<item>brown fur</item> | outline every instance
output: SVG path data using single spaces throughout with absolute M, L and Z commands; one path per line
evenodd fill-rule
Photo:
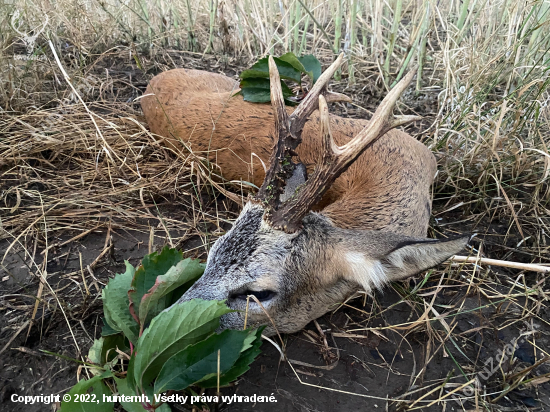
M 461 249 L 467 243 L 467 237 L 443 241 L 424 239 L 430 214 L 430 188 L 436 169 L 435 159 L 427 148 L 403 132 L 395 130 L 386 134 L 373 144 L 336 180 L 317 207 L 320 213 L 308 213 L 302 220 L 300 230 L 290 233 L 277 229 L 264 219 L 266 210 L 261 202 L 248 202 L 229 231 L 215 242 L 209 254 L 204 274 L 175 304 L 193 299 L 224 300 L 233 311 L 220 318 L 220 328 L 243 329 L 246 311 L 248 326 L 266 325 L 265 334 L 270 335 L 277 331 L 290 333 L 298 330 L 360 289 L 371 292 L 391 281 L 400 280 L 436 265 Z M 248 180 L 260 187 L 265 171 L 253 152 L 267 165 L 273 145 L 274 119 L 271 105 L 245 103 L 241 96 L 232 96 L 237 90 L 236 82 L 224 76 L 192 70 L 179 69 L 163 73 L 152 80 L 142 101 L 143 110 L 152 131 L 166 138 L 167 143 L 177 150 L 185 143 L 195 152 L 203 151 L 220 166 L 224 177 L 231 180 Z M 318 116 L 316 111 L 302 130 L 303 143 L 297 149 L 301 159 L 311 173 L 321 155 L 321 137 L 319 133 Z M 334 139 L 341 146 L 360 132 L 369 122 L 332 116 L 330 120 Z M 250 294 L 261 301 L 261 307 L 250 299 Z
M 250 181 L 259 187 L 264 179 L 264 168 L 253 152 L 268 166 L 273 143 L 274 121 L 270 104 L 255 104 L 244 102 L 242 96 L 232 96 L 238 89 L 237 82 L 225 76 L 197 70 L 175 69 L 163 73 L 152 79 L 141 102 L 146 119 L 153 133 L 166 137 L 169 144 L 179 149 L 183 140 L 194 152 L 207 152 L 211 160 L 217 162 L 225 179 Z M 430 186 L 436 171 L 435 158 L 425 146 L 402 131 L 392 130 L 369 147 L 334 183 L 317 208 L 338 227 L 350 229 L 387 230 L 411 236 L 425 236 L 431 211 Z M 321 155 L 318 115 L 315 111 L 302 132 L 303 141 L 297 151 L 310 174 Z M 360 132 L 369 122 L 364 120 L 347 119 L 332 115 L 330 119 L 334 139 L 337 144 L 343 145 Z

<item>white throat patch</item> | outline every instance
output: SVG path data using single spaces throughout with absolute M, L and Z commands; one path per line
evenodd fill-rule
M 373 289 L 381 289 L 389 280 L 383 270 L 383 268 L 380 262 L 376 261 L 367 260 L 363 254 L 358 252 L 347 252 L 345 256 L 346 260 L 349 265 L 349 270 L 352 277 L 355 281 L 362 285 L 366 292 L 370 292 Z

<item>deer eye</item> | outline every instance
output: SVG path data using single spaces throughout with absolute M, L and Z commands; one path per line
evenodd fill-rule
M 247 290 L 234 295 L 233 294 L 232 298 L 237 299 L 246 300 L 249 295 L 255 296 L 260 302 L 266 301 L 272 299 L 276 294 L 276 292 L 269 290 L 255 291 Z M 250 299 L 251 302 L 254 299 Z

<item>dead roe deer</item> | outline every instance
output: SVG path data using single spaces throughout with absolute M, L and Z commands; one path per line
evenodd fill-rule
M 247 180 L 261 186 L 255 197 L 248 202 L 230 230 L 215 242 L 208 257 L 205 273 L 181 298 L 180 303 L 194 298 L 226 300 L 228 306 L 238 311 L 223 316 L 221 328 L 242 328 L 249 295 L 247 322 L 251 326 L 268 325 L 264 333 L 295 332 L 361 289 L 369 292 L 391 281 L 400 280 L 437 265 L 458 252 L 467 244 L 468 236 L 450 240 L 425 239 L 431 211 L 430 189 L 436 170 L 436 162 L 432 153 L 422 144 L 403 132 L 392 129 L 418 119 L 414 116 L 391 116 L 395 103 L 413 78 L 412 72 L 397 84 L 384 99 L 370 121 L 349 119 L 329 115 L 327 101 L 346 100 L 345 96 L 329 92 L 326 86 L 343 59 L 341 55 L 320 77 L 296 109 L 284 106 L 278 71 L 273 59 L 269 59 L 272 105 L 245 103 L 241 95 L 234 96 L 239 84 L 228 77 L 203 71 L 178 69 L 165 72 L 152 79 L 141 102 L 144 113 L 152 132 L 166 138 L 171 145 L 178 146 L 183 141 L 194 151 L 203 151 L 220 166 L 223 177 L 230 180 Z

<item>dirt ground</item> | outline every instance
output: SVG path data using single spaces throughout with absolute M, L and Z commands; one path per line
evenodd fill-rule
M 434 271 L 426 283 L 422 285 L 423 275 L 401 285 L 395 285 L 374 296 L 359 297 L 312 323 L 303 331 L 283 337 L 291 363 L 282 362 L 275 346 L 264 340 L 261 353 L 248 372 L 232 387 L 222 389 L 224 394 L 253 395 L 275 395 L 277 404 L 245 403 L 218 406 L 220 411 L 290 411 L 405 410 L 405 406 L 424 411 L 458 411 L 462 410 L 539 411 L 550 410 L 550 364 L 546 362 L 550 346 L 550 310 L 538 298 L 535 286 L 546 289 L 545 277 L 540 274 L 507 269 L 478 270 L 474 277 L 471 267 L 446 266 Z M 122 225 L 103 226 L 65 244 L 79 233 L 69 231 L 48 241 L 60 245 L 50 247 L 44 264 L 44 244 L 40 243 L 29 253 L 20 244 L 5 240 L 0 242 L 0 257 L 6 256 L 0 268 L 0 407 L 3 411 L 55 411 L 56 405 L 23 405 L 10 402 L 11 394 L 30 395 L 64 393 L 86 374 L 73 359 L 87 353 L 94 339 L 100 336 L 102 311 L 100 290 L 110 277 L 123 270 L 125 258 L 136 266 L 149 249 L 150 227 L 155 228 L 154 248 L 160 248 L 169 241 L 156 220 L 140 222 L 140 230 L 129 230 Z M 468 220 L 468 209 L 448 210 L 447 202 L 436 197 L 432 229 L 439 233 L 479 233 L 473 245 L 483 244 L 484 253 L 492 258 L 531 262 L 532 256 L 526 246 L 517 246 L 520 238 L 509 231 L 510 221 Z M 499 393 L 514 381 L 511 370 L 530 382 L 513 387 L 493 404 L 480 404 L 473 400 L 454 400 L 450 393 L 477 375 L 476 388 L 482 394 Z M 174 65 L 203 68 L 235 75 L 237 68 L 186 55 Z M 191 256 L 205 257 L 202 238 L 172 231 L 171 237 L 185 239 L 177 246 Z M 376 90 L 358 86 L 347 91 L 365 107 L 372 108 L 380 98 Z M 46 266 L 48 275 L 46 291 L 51 287 L 56 293 L 43 293 L 34 321 L 30 322 L 39 285 L 36 267 Z M 157 204 L 164 217 L 176 220 L 190 219 L 188 215 L 165 199 Z M 131 71 L 114 67 L 112 71 L 120 70 L 141 92 L 156 69 L 140 76 Z M 429 115 L 434 111 L 432 96 L 410 102 L 416 111 Z M 414 323 L 425 313 L 425 301 L 433 302 L 430 322 Z M 342 115 L 365 117 L 369 114 L 351 107 L 341 109 Z M 498 353 L 511 345 L 513 356 L 497 362 Z M 483 371 L 487 365 L 494 365 L 488 377 Z M 173 404 L 173 410 L 186 410 L 182 405 Z

